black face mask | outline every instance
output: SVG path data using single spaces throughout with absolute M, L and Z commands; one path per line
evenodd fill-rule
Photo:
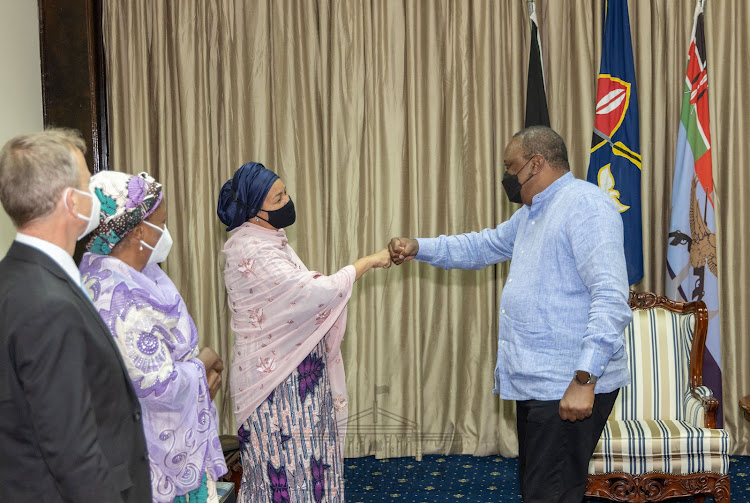
M 533 176 L 532 174 L 522 185 L 518 179 L 518 175 L 528 164 L 531 160 L 531 159 L 515 174 L 512 175 L 506 171 L 502 180 L 502 184 L 508 198 L 512 203 L 523 204 L 521 193 L 522 186 L 528 182 Z
M 292 225 L 296 220 L 296 214 L 294 204 L 290 196 L 288 202 L 282 207 L 276 210 L 267 211 L 268 215 L 268 219 L 267 220 L 257 215 L 258 217 L 267 222 L 276 229 L 284 228 Z

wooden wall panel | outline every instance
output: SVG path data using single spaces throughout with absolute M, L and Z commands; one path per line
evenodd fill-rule
M 88 145 L 87 160 L 91 172 L 107 169 L 108 163 L 105 70 L 101 26 L 101 0 L 38 0 L 40 28 L 40 42 L 43 104 L 43 118 L 45 126 L 73 127 L 81 131 Z

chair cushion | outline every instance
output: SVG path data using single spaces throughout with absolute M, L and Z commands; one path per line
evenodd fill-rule
M 695 322 L 694 315 L 675 313 L 662 308 L 633 311 L 633 319 L 624 332 L 625 346 L 628 354 L 631 377 L 631 384 L 623 388 L 620 393 L 610 416 L 610 420 L 686 419 L 686 394 L 689 390 L 689 362 Z
M 589 464 L 589 474 L 621 472 L 637 475 L 655 471 L 674 474 L 683 474 L 699 472 L 711 472 L 727 474 L 729 469 L 729 456 L 730 442 L 726 430 L 699 428 L 682 421 L 664 419 L 666 420 L 608 420 Z

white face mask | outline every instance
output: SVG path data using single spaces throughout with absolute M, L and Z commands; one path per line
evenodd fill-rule
M 147 263 L 148 264 L 156 264 L 165 261 L 171 249 L 173 241 L 169 232 L 165 224 L 164 229 L 152 224 L 143 219 L 143 223 L 161 232 L 161 236 L 153 248 L 142 240 L 140 240 L 140 243 L 152 251 Z
M 81 234 L 77 238 L 79 241 L 100 225 L 100 214 L 101 204 L 99 199 L 94 194 L 71 187 L 72 190 L 79 194 L 87 196 L 92 200 L 91 210 L 88 216 L 78 213 L 75 215 L 79 218 L 88 222 L 87 226 Z M 68 208 L 66 198 L 64 197 L 64 202 L 66 209 Z

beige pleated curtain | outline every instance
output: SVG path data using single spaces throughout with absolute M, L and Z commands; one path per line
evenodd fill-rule
M 219 252 L 227 236 L 214 211 L 220 185 L 245 161 L 259 161 L 282 176 L 297 206 L 298 221 L 289 231 L 291 244 L 310 268 L 328 274 L 386 245 L 391 236 L 433 236 L 490 228 L 510 217 L 514 210 L 501 189 L 503 148 L 512 134 L 523 127 L 529 26 L 526 1 L 198 0 L 191 1 L 107 0 L 104 6 L 112 169 L 129 172 L 148 171 L 165 184 L 170 228 L 176 242 L 165 268 L 179 288 L 201 333 L 201 340 L 230 361 L 232 341 Z M 517 454 L 514 405 L 491 394 L 497 345 L 497 309 L 508 265 L 477 271 L 442 271 L 417 262 L 371 272 L 355 284 L 344 348 L 351 413 L 346 455 L 402 456 L 426 453 Z M 750 2 L 707 0 L 706 17 L 714 175 L 716 187 L 725 425 L 734 440 L 734 452 L 749 455 L 750 425 L 742 419 L 737 400 L 750 392 L 750 233 L 749 171 L 750 89 L 745 72 L 750 68 Z M 639 100 L 641 141 L 645 278 L 637 288 L 663 293 L 671 187 L 682 90 L 695 3 L 691 0 L 629 1 Z M 537 0 L 551 123 L 567 141 L 573 174 L 585 178 L 594 115 L 595 87 L 601 50 L 601 0 Z M 233 431 L 227 378 L 219 401 L 225 433 Z

